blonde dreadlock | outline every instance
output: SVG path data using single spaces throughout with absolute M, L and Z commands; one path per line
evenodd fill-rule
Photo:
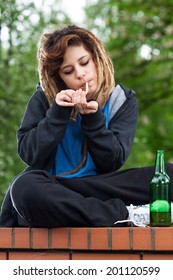
M 46 33 L 42 35 L 40 42 L 40 47 L 38 51 L 38 69 L 40 81 L 41 85 L 44 90 L 50 105 L 54 102 L 57 93 L 62 90 L 66 89 L 66 86 L 60 77 L 58 72 L 63 61 L 63 57 L 65 53 L 66 49 L 69 45 L 78 45 L 83 44 L 86 48 L 92 55 L 93 59 L 97 69 L 98 81 L 98 88 L 93 97 L 99 104 L 101 108 L 103 108 L 108 98 L 110 93 L 113 89 L 115 85 L 114 76 L 114 70 L 112 62 L 107 53 L 103 45 L 99 39 L 92 33 L 86 29 L 71 25 L 57 30 L 51 33 Z

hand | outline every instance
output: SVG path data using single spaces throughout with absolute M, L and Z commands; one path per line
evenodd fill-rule
M 78 90 L 73 93 L 72 101 L 75 105 L 75 107 L 79 109 L 77 110 L 82 114 L 88 114 L 97 112 L 98 108 L 98 103 L 95 101 L 90 101 L 88 102 L 86 98 L 86 92 L 81 89 Z
M 88 103 L 87 101 L 87 106 L 84 111 L 83 113 L 81 112 L 80 111 L 81 114 L 86 114 L 95 113 L 99 110 L 98 109 L 99 106 L 97 101 L 89 101 Z
M 66 89 L 68 90 L 63 90 L 58 93 L 57 94 L 55 100 L 56 103 L 61 106 L 73 107 L 76 104 L 74 103 L 73 102 L 73 97 L 72 99 L 74 92 L 75 94 L 75 91 L 71 89 Z
M 58 105 L 63 106 L 71 107 L 75 106 L 81 114 L 88 114 L 97 112 L 98 108 L 98 103 L 95 101 L 90 101 L 88 102 L 86 98 L 86 92 L 81 89 L 75 91 L 71 89 L 66 89 L 68 90 L 63 90 L 58 93 L 57 94 L 55 100 Z

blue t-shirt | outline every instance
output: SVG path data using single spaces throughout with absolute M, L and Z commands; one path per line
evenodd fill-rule
M 81 121 L 82 117 L 78 112 L 76 121 L 70 120 L 67 126 L 65 134 L 63 138 L 57 148 L 57 150 L 55 160 L 55 164 L 54 166 L 49 173 L 53 175 L 57 175 L 57 176 L 65 172 L 71 171 L 72 170 L 78 166 L 81 161 L 83 157 L 84 134 L 81 127 Z M 76 172 L 71 174 L 62 175 L 62 176 L 67 178 L 80 177 L 98 174 L 98 172 L 89 152 L 87 150 L 87 155 L 85 164 Z M 106 118 L 106 127 L 108 127 L 109 119 L 109 98 L 102 110 Z

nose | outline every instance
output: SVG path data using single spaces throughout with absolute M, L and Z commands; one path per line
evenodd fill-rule
M 76 76 L 79 80 L 80 79 L 82 78 L 86 75 L 85 70 L 83 67 L 79 66 L 77 67 L 76 67 L 75 71 L 76 69 L 75 73 L 76 71 Z

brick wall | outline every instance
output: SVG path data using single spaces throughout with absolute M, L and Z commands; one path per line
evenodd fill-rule
M 146 227 L 148 228 L 127 227 L 115 228 L 56 228 L 52 229 L 42 228 L 0 228 L 0 260 L 31 260 L 79 260 L 96 259 L 111 260 L 115 259 L 134 260 L 144 260 L 159 259 L 164 260 L 168 259 L 173 260 L 173 227 L 158 228 Z

